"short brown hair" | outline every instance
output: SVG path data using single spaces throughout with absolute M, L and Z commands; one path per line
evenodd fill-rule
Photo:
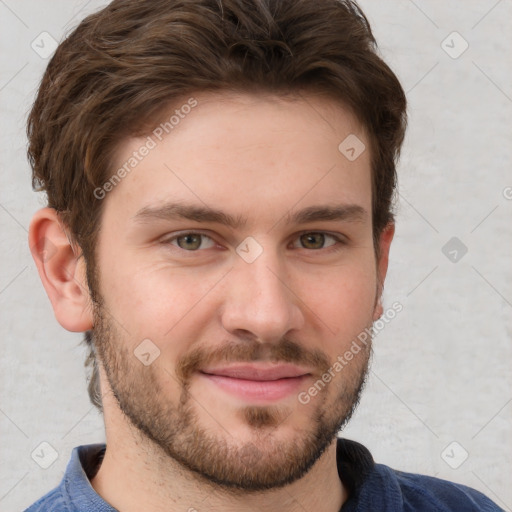
M 98 300 L 95 279 L 95 250 L 103 203 L 93 192 L 113 175 L 112 160 L 114 150 L 124 137 L 148 134 L 148 127 L 158 123 L 166 107 L 179 99 L 200 91 L 265 92 L 285 95 L 309 91 L 321 93 L 348 106 L 367 130 L 370 141 L 372 176 L 372 214 L 374 245 L 378 251 L 378 236 L 393 217 L 392 207 L 396 182 L 396 164 L 406 127 L 406 98 L 398 79 L 377 53 L 377 46 L 367 19 L 354 1 L 333 0 L 115 0 L 102 10 L 89 16 L 59 45 L 46 70 L 28 120 L 28 157 L 33 170 L 32 187 L 47 192 L 48 206 L 58 211 L 74 242 L 80 246 L 87 265 L 87 277 L 93 301 Z M 91 350 L 88 362 L 95 365 L 89 387 L 90 400 L 100 408 L 98 378 L 91 335 L 88 331 L 85 339 Z

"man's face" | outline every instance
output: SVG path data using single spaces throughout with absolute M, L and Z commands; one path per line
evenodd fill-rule
M 333 371 L 335 361 L 349 349 L 352 342 L 376 317 L 378 275 L 372 238 L 370 154 L 368 149 L 352 162 L 337 148 L 351 133 L 370 146 L 359 123 L 340 104 L 310 96 L 289 101 L 273 97 L 196 94 L 197 104 L 162 141 L 150 134 L 156 145 L 107 195 L 98 244 L 98 281 L 103 307 L 95 310 L 95 335 L 98 354 L 109 381 L 101 383 L 103 393 L 112 390 L 120 409 L 148 442 L 186 467 L 217 484 L 249 491 L 282 486 L 303 476 L 326 449 L 354 408 L 367 371 L 370 346 L 363 347 L 342 370 Z M 204 372 L 242 363 L 268 368 L 291 362 L 304 370 L 305 376 L 260 383 L 248 382 L 244 390 L 232 388 L 237 378 L 207 376 Z M 167 204 L 219 210 L 239 223 L 233 227 L 220 219 L 200 217 L 193 220 L 163 215 Z M 148 139 L 126 139 L 117 152 L 114 171 L 123 166 Z M 340 208 L 341 215 L 294 218 L 296 214 L 306 209 Z M 164 208 L 157 217 L 147 213 L 153 208 Z

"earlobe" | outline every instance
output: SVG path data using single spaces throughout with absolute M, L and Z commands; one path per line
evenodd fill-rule
M 382 301 L 380 297 L 379 297 L 377 301 L 376 305 L 374 309 L 372 321 L 374 322 L 379 319 L 382 315 L 383 314 L 383 310 Z
M 43 285 L 50 300 L 57 320 L 66 330 L 73 332 L 83 332 L 92 328 L 93 322 L 89 291 L 86 279 L 84 258 L 77 254 L 70 242 L 56 210 L 49 208 L 43 208 L 35 213 L 30 224 L 28 241 L 31 252 Z

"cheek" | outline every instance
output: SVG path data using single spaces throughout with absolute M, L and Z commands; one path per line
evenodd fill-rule
M 123 272 L 123 262 L 120 261 L 117 269 L 104 279 L 105 299 L 112 315 L 125 329 L 126 336 L 135 340 L 149 338 L 163 348 L 167 340 L 181 338 L 175 334 L 186 324 L 189 332 L 195 326 L 204 325 L 204 321 L 193 321 L 201 311 L 201 301 L 212 289 L 219 278 L 211 275 L 203 277 L 199 271 L 162 268 L 156 265 L 149 267 L 138 266 L 137 270 L 133 270 L 134 266 L 127 267 Z
M 376 295 L 376 271 L 373 259 L 366 264 L 341 266 L 335 270 L 331 269 L 322 275 L 317 274 L 309 277 L 302 282 L 302 290 L 300 296 L 304 298 L 305 303 L 322 321 L 326 330 L 338 341 L 348 342 L 363 330 L 371 323 Z

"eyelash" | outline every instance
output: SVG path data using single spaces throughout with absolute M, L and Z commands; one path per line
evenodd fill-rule
M 343 238 L 327 232 L 321 231 L 304 231 L 299 233 L 298 232 L 296 239 L 298 239 L 302 236 L 308 234 L 321 234 L 334 239 L 337 243 L 325 248 L 315 249 L 302 248 L 307 251 L 318 252 L 322 251 L 330 253 L 334 253 L 341 250 L 348 244 Z M 198 235 L 209 239 L 215 242 L 212 237 L 209 236 L 204 233 L 193 231 L 186 231 L 173 235 L 173 236 L 162 240 L 162 244 L 166 245 L 173 245 L 172 242 L 182 237 L 189 235 Z M 206 250 L 206 249 L 187 250 L 177 246 L 174 246 L 176 251 L 177 250 L 184 253 L 197 253 Z

